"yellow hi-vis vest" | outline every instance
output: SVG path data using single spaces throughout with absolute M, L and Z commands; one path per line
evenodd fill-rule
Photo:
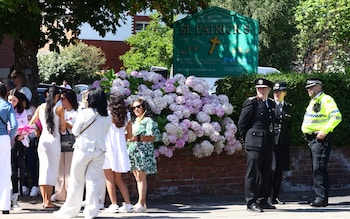
M 306 110 L 301 128 L 302 133 L 307 134 L 311 134 L 316 132 L 321 131 L 327 134 L 333 131 L 333 129 L 342 121 L 342 116 L 334 100 L 331 96 L 322 93 L 321 95 L 311 100 Z M 315 113 L 315 108 L 318 108 L 316 111 Z M 316 107 L 315 106 L 316 103 Z

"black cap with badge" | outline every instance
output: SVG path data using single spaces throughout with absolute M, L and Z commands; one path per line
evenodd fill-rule
M 265 87 L 269 87 L 272 88 L 273 84 L 272 82 L 264 78 L 258 78 L 256 79 L 255 80 L 255 88 Z
M 275 82 L 275 83 L 273 87 L 273 90 L 276 91 L 280 91 L 287 90 L 287 83 L 283 81 L 279 81 Z

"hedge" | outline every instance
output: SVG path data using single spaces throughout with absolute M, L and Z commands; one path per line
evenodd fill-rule
M 350 126 L 350 97 L 346 95 L 350 95 L 350 73 L 321 73 L 307 74 L 290 72 L 288 73 L 276 73 L 263 75 L 253 74 L 247 74 L 239 76 L 232 76 L 221 79 L 216 82 L 217 85 L 216 94 L 226 94 L 229 98 L 235 110 L 231 118 L 237 123 L 243 102 L 247 98 L 256 94 L 254 84 L 254 80 L 258 77 L 263 77 L 274 82 L 279 80 L 286 81 L 288 88 L 286 99 L 289 102 L 293 105 L 292 118 L 292 128 L 291 132 L 292 138 L 292 145 L 297 146 L 306 145 L 300 129 L 305 110 L 308 104 L 310 99 L 305 88 L 305 82 L 308 77 L 318 77 L 324 81 L 323 91 L 334 98 L 342 115 L 342 121 L 334 131 L 333 140 L 334 145 L 339 146 L 345 146 L 349 145 L 350 139 Z M 271 91 L 270 97 L 273 98 Z

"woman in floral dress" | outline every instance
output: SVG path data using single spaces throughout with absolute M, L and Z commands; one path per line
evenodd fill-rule
M 160 132 L 158 128 L 158 124 L 152 119 L 152 112 L 150 108 L 148 103 L 144 100 L 140 98 L 135 100 L 131 105 L 131 115 L 133 135 L 128 141 L 128 149 L 130 160 L 131 165 L 131 169 L 133 173 L 137 183 L 138 196 L 138 202 L 134 206 L 134 212 L 146 212 L 147 210 L 146 202 L 147 188 L 147 175 L 157 173 L 157 167 L 155 155 L 153 142 L 160 140 Z

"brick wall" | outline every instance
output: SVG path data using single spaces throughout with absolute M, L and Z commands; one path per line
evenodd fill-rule
M 85 43 L 99 48 L 105 53 L 106 61 L 105 65 L 99 66 L 100 68 L 105 69 L 115 69 L 113 70 L 118 71 L 123 67 L 123 63 L 119 58 L 119 56 L 125 54 L 130 48 L 131 47 L 124 42 L 122 41 L 114 41 L 94 40 L 81 40 Z
M 158 174 L 148 176 L 148 198 L 159 198 L 177 195 L 187 196 L 208 194 L 217 195 L 244 195 L 244 178 L 246 167 L 246 157 L 244 151 L 240 151 L 231 156 L 224 154 L 199 159 L 194 157 L 189 150 L 177 150 L 172 158 L 162 157 L 158 158 Z M 311 162 L 307 146 L 291 149 L 291 171 L 285 172 L 284 181 L 282 188 L 283 191 L 312 191 L 312 181 Z M 331 189 L 350 189 L 350 150 L 346 148 L 333 148 L 331 154 L 329 165 L 329 174 Z M 128 173 L 123 176 L 129 188 L 130 196 L 135 198 L 137 195 L 135 181 L 131 173 Z M 119 200 L 121 200 L 118 193 Z

